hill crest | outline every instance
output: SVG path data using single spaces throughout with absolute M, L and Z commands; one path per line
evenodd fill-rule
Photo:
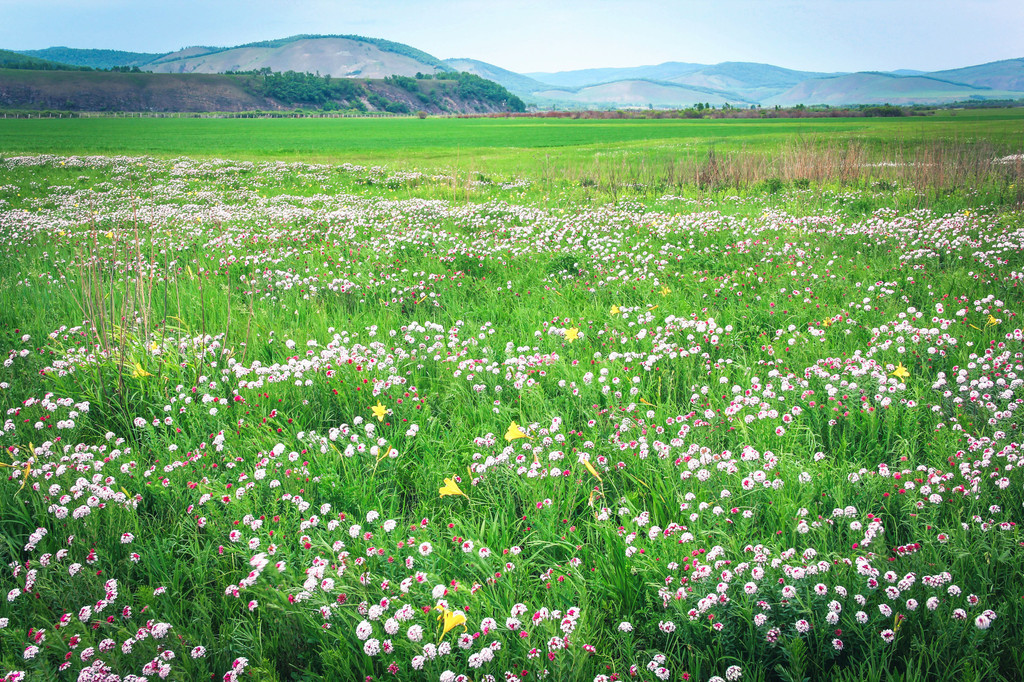
M 257 41 L 229 47 L 193 46 L 164 54 L 57 47 L 19 52 L 34 58 L 50 58 L 68 65 L 101 68 L 133 66 L 159 73 L 219 73 L 265 71 L 314 73 L 348 78 L 430 75 L 451 71 L 464 71 L 498 83 L 528 103 L 547 108 L 646 106 L 677 108 L 692 106 L 697 99 L 714 105 L 726 103 L 759 106 L 804 104 L 815 105 L 944 103 L 962 100 L 1024 99 L 1024 57 L 934 72 L 903 70 L 884 72 L 828 73 L 795 70 L 768 64 L 748 62 L 723 62 L 716 64 L 672 61 L 646 66 L 585 69 L 572 71 L 518 73 L 478 60 L 467 58 L 441 60 L 407 44 L 352 34 L 300 34 L 278 39 Z

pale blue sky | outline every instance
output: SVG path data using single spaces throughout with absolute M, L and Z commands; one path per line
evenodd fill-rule
M 403 42 L 442 58 L 467 56 L 520 72 L 655 64 L 667 61 L 701 62 L 756 61 L 802 70 L 839 71 L 952 68 L 1024 56 L 1024 0 L 505 0 L 309 0 L 0 0 L 0 49 L 37 49 L 56 45 L 166 53 L 192 44 L 225 46 L 304 33 L 351 33 Z

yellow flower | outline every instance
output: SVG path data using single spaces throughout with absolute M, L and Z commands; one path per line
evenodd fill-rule
M 439 489 L 439 497 L 442 497 L 452 495 L 460 495 L 468 497 L 459 487 L 457 483 L 452 478 L 444 478 L 445 485 Z
M 894 371 L 890 373 L 891 376 L 895 376 L 901 379 L 904 379 L 910 376 L 909 372 L 900 362 L 897 367 Z
M 383 421 L 384 418 L 388 411 L 386 407 L 382 405 L 379 399 L 377 405 L 370 408 L 374 415 L 379 421 Z
M 135 362 L 135 365 L 131 375 L 133 379 L 134 378 L 143 378 L 148 377 L 153 375 L 144 369 L 143 369 L 140 362 Z
M 113 237 L 113 232 L 111 231 L 107 231 L 104 236 L 109 239 L 112 239 Z
M 24 488 L 29 476 L 31 472 L 32 466 L 35 460 L 35 456 L 34 447 L 30 441 L 29 445 L 29 449 L 31 456 L 26 463 L 25 468 L 22 484 L 19 488 L 19 492 Z
M 610 313 L 611 315 L 615 315 L 620 314 L 620 310 L 618 306 L 614 304 L 611 306 Z
M 833 323 L 832 319 L 827 317 L 823 319 L 822 324 L 823 327 L 828 327 Z
M 672 290 L 667 287 L 667 285 L 663 285 L 660 290 L 659 292 L 663 297 L 668 295 L 671 291 Z
M 34 446 L 30 441 L 28 448 L 31 455 L 29 459 L 24 466 L 24 472 L 22 484 L 19 488 L 17 492 L 20 492 L 25 486 L 32 469 L 32 464 L 34 463 L 35 457 Z M 13 468 L 20 468 L 12 464 L 0 463 L 0 467 Z
M 567 329 L 566 328 L 565 337 L 570 343 L 578 339 L 579 333 L 579 329 L 575 327 Z
M 584 465 L 589 472 L 596 478 L 600 481 L 603 481 L 598 471 L 592 465 L 589 460 L 584 460 Z
M 160 348 L 158 342 L 154 341 L 150 344 L 149 349 L 153 352 L 157 352 Z
M 993 326 L 998 324 L 1000 322 L 995 317 L 990 314 L 988 317 L 987 321 L 985 326 Z
M 648 406 L 657 407 L 645 399 L 644 398 L 640 398 L 640 403 L 641 403 Z
M 453 612 L 448 609 L 438 605 L 435 609 L 441 611 L 437 620 L 443 620 L 443 630 L 439 642 L 443 638 L 446 633 L 456 626 L 461 625 L 466 629 L 465 624 L 467 620 L 465 614 L 461 611 L 455 611 Z
M 505 439 L 508 441 L 521 438 L 531 438 L 524 432 L 523 432 L 517 423 L 513 421 L 508 428 L 505 435 Z

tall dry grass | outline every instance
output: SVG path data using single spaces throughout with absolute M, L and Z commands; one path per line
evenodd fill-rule
M 940 141 L 911 147 L 897 143 L 881 149 L 856 141 L 825 143 L 796 140 L 773 154 L 758 150 L 719 151 L 715 149 L 674 155 L 666 152 L 600 157 L 589 165 L 552 169 L 551 176 L 617 194 L 629 188 L 659 192 L 675 190 L 748 190 L 768 182 L 780 181 L 787 184 L 848 187 L 869 186 L 882 180 L 900 187 L 913 189 L 925 196 L 957 190 L 995 192 L 1016 204 L 1024 204 L 1024 156 L 1004 157 L 1005 151 L 983 142 Z

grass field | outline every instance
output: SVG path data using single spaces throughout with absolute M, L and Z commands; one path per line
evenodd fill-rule
M 0 677 L 6 680 L 437 680 L 441 682 L 671 680 L 1017 680 L 1024 661 L 1017 639 L 1024 612 L 1022 435 L 1024 218 L 1004 166 L 985 166 L 987 189 L 923 190 L 908 179 L 751 177 L 742 187 L 702 187 L 651 174 L 660 191 L 601 175 L 591 185 L 568 164 L 589 163 L 596 144 L 610 154 L 654 154 L 692 129 L 720 148 L 725 136 L 677 122 L 417 121 L 100 121 L 0 121 L 0 321 L 3 491 L 0 495 Z M 986 113 L 965 117 L 963 129 L 987 152 L 1014 153 L 1014 119 Z M 759 122 L 730 138 L 766 153 L 784 155 L 795 122 Z M 314 164 L 290 161 L 323 130 L 345 131 Z M 894 142 L 889 121 L 833 122 Z M 553 149 L 566 177 L 548 169 L 536 150 Z M 895 121 L 905 132 L 959 121 Z
M 817 147 L 862 145 L 873 160 L 888 160 L 937 143 L 984 147 L 1000 155 L 1018 152 L 1024 147 L 1024 109 L 941 112 L 928 117 L 825 119 L 703 120 L 437 119 L 307 119 L 289 120 L 132 119 L 0 120 L 0 149 L 5 153 L 112 154 L 143 154 L 166 158 L 182 156 L 252 160 L 292 160 L 333 163 L 345 162 L 419 169 L 454 169 L 516 175 L 549 173 L 576 177 L 579 168 L 645 163 L 656 168 L 681 156 L 704 157 L 710 148 L 727 153 L 773 154 L 803 142 Z

